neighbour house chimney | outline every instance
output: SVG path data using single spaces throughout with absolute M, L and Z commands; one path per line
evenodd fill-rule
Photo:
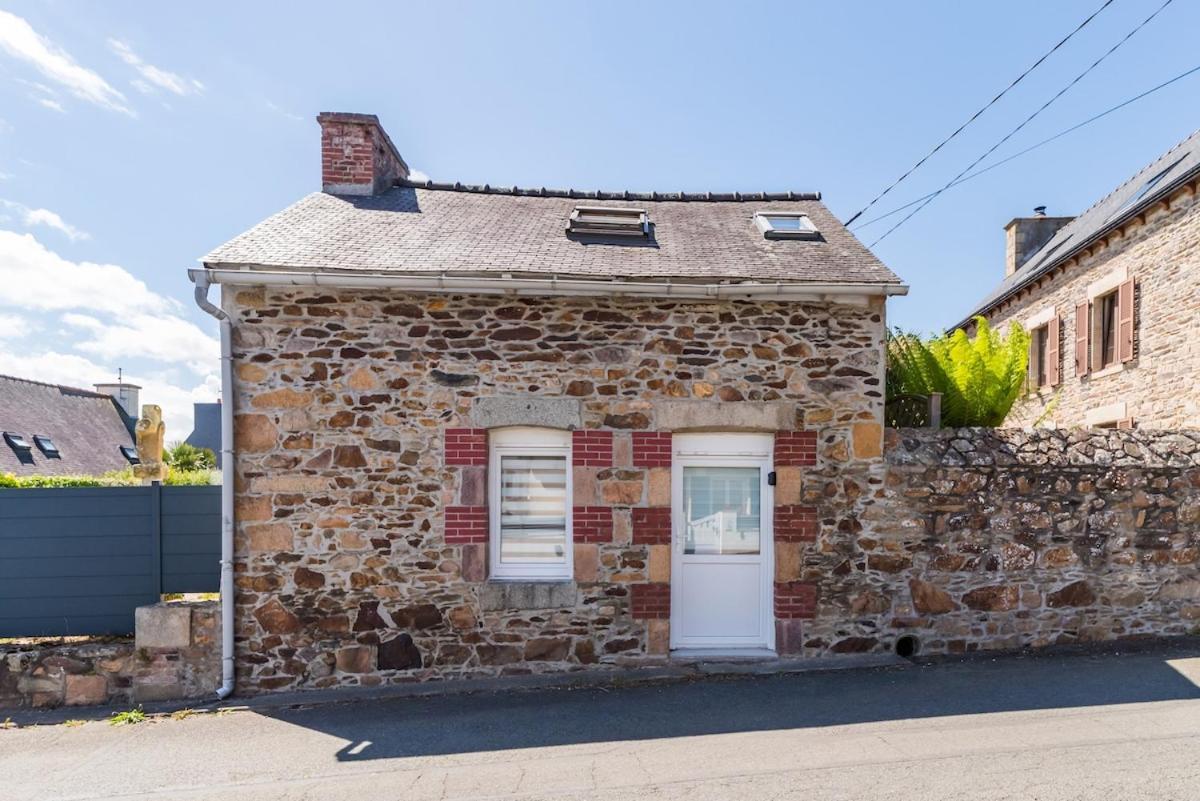
M 140 386 L 119 382 L 115 383 L 94 384 L 95 392 L 112 396 L 129 418 L 136 421 L 140 416 L 139 396 Z
M 386 191 L 393 186 L 396 180 L 409 176 L 409 168 L 374 115 L 346 113 L 323 112 L 316 117 L 321 127 L 322 191 L 333 194 L 356 195 L 375 195 Z
M 1010 276 L 1017 270 L 1035 253 L 1051 239 L 1058 230 L 1073 220 L 1073 217 L 1054 217 L 1046 216 L 1046 206 L 1037 206 L 1032 217 L 1016 217 L 1005 226 L 1006 242 L 1005 276 Z

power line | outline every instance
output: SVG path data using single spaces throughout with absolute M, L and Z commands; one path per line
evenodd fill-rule
M 1174 0 L 1166 0 L 1163 4 L 1058 92 L 1039 108 L 1003 137 L 945 185 L 874 241 L 869 247 L 875 246 L 927 206 L 938 196 L 994 152 L 1062 96 L 1165 9 Z
M 1073 30 L 1050 49 L 994 97 L 972 115 L 953 132 L 939 143 L 928 153 L 848 220 L 845 225 L 849 225 L 897 186 L 986 111 L 1012 89 L 1070 39 L 1087 25 L 1115 0 L 1106 0 L 1099 8 L 1086 18 Z
M 952 188 L 982 175 L 1096 121 L 1195 73 L 1200 71 L 1200 64 L 1160 84 L 1074 125 L 988 166 L 967 175 L 951 183 L 947 188 Z M 925 200 L 934 197 L 939 193 L 935 191 L 915 199 L 890 211 L 859 224 L 858 230 L 892 216 Z

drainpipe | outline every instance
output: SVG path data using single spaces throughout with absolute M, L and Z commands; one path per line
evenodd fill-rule
M 209 279 L 203 271 L 188 271 L 196 286 L 194 292 L 195 301 L 200 308 L 218 320 L 220 333 L 221 389 L 221 456 L 222 462 L 220 591 L 222 630 L 221 655 L 222 683 L 216 694 L 219 701 L 233 694 L 235 682 L 234 659 L 234 580 L 233 567 L 234 545 L 234 459 L 233 436 L 233 390 L 231 341 L 232 323 L 228 314 L 208 300 Z

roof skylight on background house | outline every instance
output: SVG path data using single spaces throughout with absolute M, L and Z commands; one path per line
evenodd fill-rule
M 35 443 L 42 452 L 49 457 L 56 458 L 60 456 L 60 451 L 49 436 L 45 435 L 34 435 L 33 438 Z
M 781 211 L 767 211 L 755 212 L 754 221 L 756 226 L 766 239 L 816 239 L 820 237 L 820 233 L 807 215 L 799 212 Z
M 139 464 L 140 462 L 136 449 L 132 446 L 123 445 L 119 447 L 122 454 L 130 464 Z
M 578 205 L 574 208 L 569 217 L 567 231 L 576 234 L 633 236 L 644 237 L 649 235 L 649 225 L 647 213 L 644 209 L 634 208 Z
M 30 451 L 31 447 L 27 440 L 20 434 L 7 431 L 3 433 L 4 438 L 13 449 L 20 451 Z
M 1160 184 L 1165 177 L 1175 169 L 1188 155 L 1186 153 L 1171 164 L 1144 182 L 1135 193 L 1110 215 L 1109 220 L 1117 218 L 1133 207 Z

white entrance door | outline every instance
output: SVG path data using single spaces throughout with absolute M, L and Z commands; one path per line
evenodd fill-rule
M 772 462 L 773 436 L 756 434 L 710 433 L 673 436 L 673 529 L 670 647 L 678 649 L 774 649 L 774 630 L 772 610 L 773 548 L 773 500 L 768 478 Z

